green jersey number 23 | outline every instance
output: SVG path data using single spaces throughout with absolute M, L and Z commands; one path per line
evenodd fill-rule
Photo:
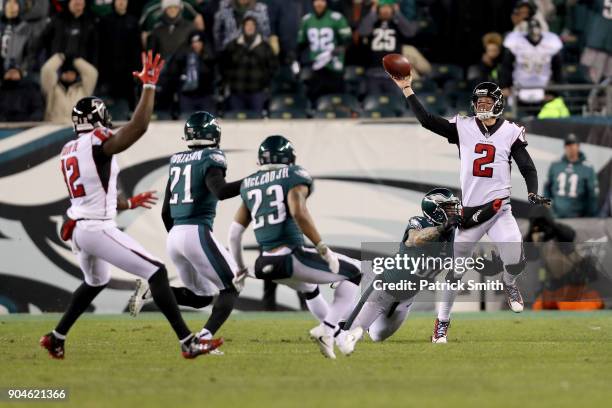
M 249 201 L 254 200 L 251 213 L 251 216 L 254 222 L 253 227 L 255 229 L 262 227 L 266 222 L 270 225 L 279 224 L 285 221 L 287 217 L 286 207 L 284 201 L 284 195 L 283 188 L 279 185 L 270 185 L 265 191 L 267 204 L 272 208 L 276 210 L 275 213 L 268 214 L 266 218 L 265 215 L 257 216 L 257 214 L 263 202 L 264 195 L 262 189 L 254 189 L 247 192 L 247 197 Z

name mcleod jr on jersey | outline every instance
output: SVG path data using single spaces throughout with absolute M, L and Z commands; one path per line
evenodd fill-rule
M 289 177 L 289 167 L 284 167 L 279 169 L 266 172 L 262 174 L 258 174 L 254 176 L 246 178 L 243 183 L 244 188 L 249 188 L 258 186 Z

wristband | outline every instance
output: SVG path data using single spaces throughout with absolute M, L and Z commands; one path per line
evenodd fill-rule
M 402 90 L 407 90 L 405 89 L 411 88 L 411 85 L 408 85 L 404 87 L 403 86 Z
M 150 84 L 148 83 L 143 85 L 143 89 L 151 89 L 155 90 L 156 89 L 156 85 L 154 84 Z

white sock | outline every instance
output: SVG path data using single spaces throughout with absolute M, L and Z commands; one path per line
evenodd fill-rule
M 212 339 L 213 335 L 212 334 L 208 329 L 204 328 L 198 333 L 198 337 L 201 338 L 205 339 L 207 340 Z
M 57 339 L 64 340 L 66 339 L 66 335 L 63 335 L 59 333 L 55 330 L 52 331 L 53 334 Z
M 449 290 L 442 290 L 442 300 L 440 304 L 437 317 L 439 321 L 444 322 L 448 322 L 450 319 L 450 315 L 453 304 L 455 299 L 457 295 L 457 291 Z
M 320 294 L 315 297 L 311 299 L 306 299 L 306 304 L 310 312 L 322 323 L 329 312 L 329 306 L 327 302 L 323 296 Z
M 340 283 L 335 290 L 334 299 L 325 318 L 325 322 L 334 326 L 336 326 L 340 320 L 345 320 L 353 309 L 357 295 L 359 291 L 359 286 L 349 281 L 344 280 Z
M 509 273 L 506 271 L 504 271 L 502 275 L 504 283 L 507 285 L 514 285 L 518 276 L 519 275 L 513 275 Z

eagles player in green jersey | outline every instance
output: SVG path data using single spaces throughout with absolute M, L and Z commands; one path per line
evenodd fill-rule
M 278 134 L 265 139 L 259 149 L 259 170 L 243 180 L 240 193 L 243 201 L 230 228 L 230 249 L 240 268 L 245 268 L 242 256 L 242 234 L 252 221 L 256 239 L 262 251 L 255 264 L 255 276 L 260 279 L 271 280 L 284 284 L 304 294 L 309 308 L 322 322 L 310 331 L 311 337 L 317 342 L 322 353 L 329 358 L 335 358 L 334 343 L 340 346 L 339 339 L 335 337 L 339 331 L 339 322 L 344 319 L 353 308 L 361 277 L 360 262 L 340 254 L 336 254 L 323 242 L 306 205 L 307 199 L 312 191 L 313 180 L 304 168 L 295 165 L 295 151 L 290 141 Z M 324 302 L 317 285 L 337 282 L 334 299 L 328 309 L 319 303 Z M 304 247 L 304 234 L 316 245 L 316 251 Z
M 186 140 L 189 150 L 176 153 L 170 158 L 169 175 L 162 211 L 162 217 L 166 228 L 169 232 L 167 240 L 167 250 L 185 287 L 172 288 L 179 305 L 201 308 L 211 303 L 218 292 L 210 317 L 198 335 L 204 339 L 210 339 L 218 330 L 230 315 L 246 274 L 241 272 L 227 250 L 212 234 L 217 202 L 237 196 L 240 191 L 240 180 L 228 184 L 225 180 L 227 165 L 224 152 L 220 148 L 221 130 L 214 115 L 201 111 L 191 115 L 185 123 L 183 140 Z M 130 303 L 130 310 L 133 315 L 137 314 L 142 306 L 142 301 L 147 298 L 147 289 L 141 283 Z
M 397 291 L 381 290 L 382 286 L 373 282 L 396 283 L 406 280 L 415 282 L 417 289 L 422 280 L 433 281 L 443 269 L 421 270 L 415 273 L 406 273 L 406 270 L 397 270 L 389 269 L 374 278 L 374 280 L 363 293 L 358 303 L 343 327 L 343 335 L 347 338 L 342 344 L 348 347 L 340 347 L 341 352 L 348 355 L 353 351 L 355 343 L 363 334 L 363 329 L 367 330 L 371 339 L 376 342 L 384 341 L 396 332 L 407 318 L 415 297 L 419 290 L 407 291 Z M 452 256 L 453 252 L 452 246 L 455 230 L 462 223 L 460 200 L 447 188 L 435 188 L 427 193 L 422 199 L 421 206 L 423 216 L 415 216 L 410 219 L 400 244 L 399 254 L 407 253 L 417 257 L 432 250 L 431 256 Z M 446 342 L 446 334 L 449 324 L 436 321 L 436 326 L 432 338 L 439 342 Z

